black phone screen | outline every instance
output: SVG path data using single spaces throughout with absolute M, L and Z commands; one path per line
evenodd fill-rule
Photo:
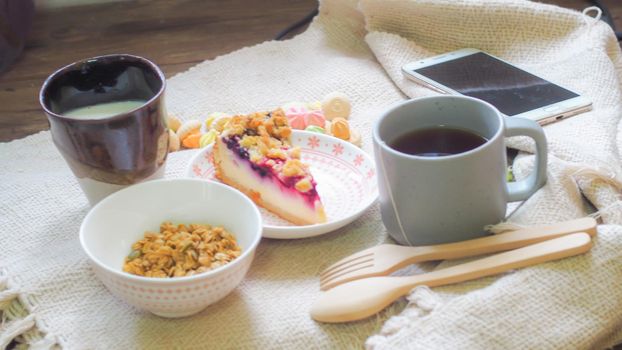
M 414 70 L 415 72 L 439 83 L 462 94 L 486 101 L 498 108 L 504 115 L 511 116 L 523 113 L 572 98 L 577 97 L 577 94 L 502 61 L 484 53 L 479 52 L 474 54 Z

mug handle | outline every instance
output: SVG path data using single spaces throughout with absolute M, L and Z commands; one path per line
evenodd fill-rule
M 504 117 L 505 121 L 505 137 L 518 136 L 526 136 L 531 138 L 535 141 L 536 147 L 536 167 L 526 179 L 520 181 L 507 183 L 508 195 L 509 202 L 525 200 L 546 183 L 547 149 L 547 141 L 541 126 L 535 121 L 519 117 Z

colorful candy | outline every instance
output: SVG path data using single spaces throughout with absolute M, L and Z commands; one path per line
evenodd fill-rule
M 324 97 L 322 101 L 322 111 L 326 119 L 330 120 L 334 120 L 336 118 L 342 118 L 346 119 L 350 116 L 351 106 L 349 99 L 345 94 L 338 92 L 332 92 Z
M 305 131 L 307 131 L 319 133 L 325 134 L 326 132 L 327 131 L 323 128 L 315 125 L 310 125 L 305 128 Z
M 349 99 L 345 94 L 338 92 L 332 92 L 324 97 L 322 101 L 317 101 L 306 103 L 296 101 L 287 103 L 282 106 L 288 119 L 290 126 L 294 129 L 304 130 L 314 132 L 328 134 L 350 142 L 360 147 L 362 142 L 361 134 L 351 129 L 347 120 L 351 112 L 351 104 Z
M 185 148 L 199 148 L 201 135 L 200 131 L 198 131 L 193 133 L 186 135 L 186 137 L 181 140 L 182 144 Z
M 287 103 L 282 106 L 291 128 L 296 129 L 331 135 L 361 147 L 361 135 L 354 130 L 350 129 L 347 119 L 351 111 L 351 105 L 347 96 L 339 92 L 334 92 L 325 96 L 323 100 L 306 103 L 302 102 L 293 102 Z M 169 152 L 173 152 L 182 148 L 202 148 L 213 144 L 220 133 L 231 118 L 231 115 L 220 112 L 215 112 L 208 115 L 204 123 L 197 120 L 190 120 L 183 123 L 177 118 L 173 116 L 168 116 L 169 136 Z M 204 124 L 206 132 L 201 131 Z
M 331 134 L 336 137 L 347 141 L 350 139 L 350 130 L 349 125 L 346 119 L 338 117 L 338 118 L 333 119 L 331 123 Z
M 291 106 L 285 110 L 284 109 L 285 114 L 288 119 L 290 127 L 295 129 L 304 130 L 306 126 L 306 122 L 305 120 L 306 116 L 309 112 L 305 107 L 301 106 Z
M 288 109 L 284 110 L 285 114 L 288 119 L 290 127 L 295 129 L 304 130 L 307 126 L 312 125 L 323 127 L 325 126 L 326 119 L 320 110 L 308 110 L 306 107 L 298 105 L 291 105 Z
M 326 120 L 324 116 L 321 111 L 317 110 L 311 110 L 305 117 L 305 122 L 306 126 L 318 126 L 324 128 L 325 126 Z

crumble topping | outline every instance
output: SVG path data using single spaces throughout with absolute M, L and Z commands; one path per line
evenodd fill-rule
M 301 151 L 300 147 L 292 147 L 294 148 L 290 148 L 288 152 L 289 152 L 290 157 L 296 159 L 300 159 L 301 155 Z
M 289 138 L 291 131 L 287 118 L 281 108 L 271 112 L 258 112 L 247 115 L 237 115 L 232 117 L 222 128 L 223 136 L 243 135 L 260 136 L 262 142 L 268 146 L 271 142 L 271 138 L 284 142 L 289 145 Z
M 237 152 L 247 158 L 254 164 L 254 169 L 264 176 L 271 173 L 276 175 L 285 184 L 303 193 L 313 194 L 314 182 L 310 176 L 307 165 L 300 160 L 301 152 L 300 147 L 292 147 L 290 140 L 291 130 L 286 116 L 281 108 L 271 112 L 259 112 L 246 115 L 235 115 L 227 123 L 222 126 L 221 136 L 231 148 L 236 141 L 243 150 Z
M 283 175 L 287 176 L 288 177 L 303 176 L 306 174 L 306 170 L 307 166 L 299 160 L 297 159 L 291 159 L 286 161 L 283 167 L 282 171 Z
M 286 160 L 287 158 L 287 154 L 285 150 L 277 148 L 271 148 L 273 149 L 269 149 L 266 155 L 269 158 Z
M 313 187 L 311 181 L 309 180 L 310 179 L 306 177 L 296 182 L 295 187 L 298 191 L 302 192 L 306 192 L 312 189 Z

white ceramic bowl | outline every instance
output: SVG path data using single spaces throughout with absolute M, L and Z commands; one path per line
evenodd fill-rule
M 230 187 L 211 181 L 195 179 L 175 179 L 150 181 L 131 186 L 109 196 L 93 207 L 84 220 L 80 229 L 80 242 L 90 261 L 96 275 L 113 294 L 137 308 L 149 311 L 163 317 L 181 317 L 195 314 L 229 294 L 242 280 L 250 266 L 262 233 L 262 220 L 257 207 L 242 193 Z M 149 278 L 129 274 L 122 271 L 124 259 L 129 253 L 133 243 L 142 238 L 145 231 L 150 230 L 159 232 L 159 225 L 164 221 L 187 224 L 198 223 L 223 226 L 235 236 L 242 250 L 242 255 L 229 263 L 214 270 L 188 277 L 168 278 Z

